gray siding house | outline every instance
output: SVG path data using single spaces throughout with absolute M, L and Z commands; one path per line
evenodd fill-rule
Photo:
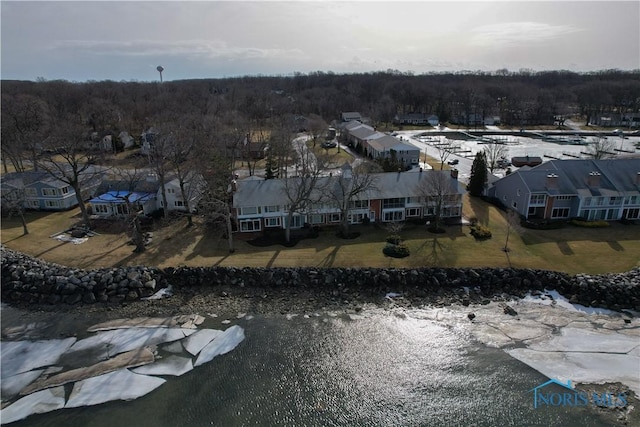
M 486 194 L 499 200 L 506 206 L 514 210 L 524 217 L 530 219 L 562 219 L 580 217 L 589 220 L 599 220 L 640 219 L 640 159 L 609 159 L 605 160 L 556 160 L 547 162 L 533 168 L 519 170 L 493 183 Z

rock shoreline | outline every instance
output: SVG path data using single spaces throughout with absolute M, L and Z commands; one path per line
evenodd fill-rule
M 640 312 L 640 268 L 617 274 L 591 275 L 580 274 L 573 276 L 564 273 L 544 270 L 503 268 L 434 268 L 430 267 L 406 269 L 360 268 L 262 268 L 240 267 L 182 267 L 161 269 L 141 266 L 83 270 L 49 263 L 1 246 L 2 301 L 17 306 L 104 306 L 117 307 L 150 296 L 160 289 L 171 285 L 178 297 L 185 301 L 208 295 L 222 300 L 237 296 L 246 302 L 238 306 L 262 309 L 265 303 L 277 301 L 275 309 L 284 312 L 309 306 L 353 305 L 355 309 L 362 303 L 380 303 L 388 293 L 400 294 L 403 298 L 398 302 L 409 306 L 461 304 L 485 304 L 492 300 L 501 300 L 547 289 L 555 289 L 575 303 L 614 310 L 631 309 Z

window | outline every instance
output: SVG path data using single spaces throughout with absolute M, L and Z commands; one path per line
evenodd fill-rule
M 181 200 L 176 200 L 174 203 L 175 206 L 178 207 L 184 207 L 184 202 Z
M 421 202 L 421 197 L 409 197 L 408 199 L 408 203 L 411 204 L 420 204 Z
M 273 206 L 265 206 L 264 208 L 264 212 L 267 213 L 272 213 L 279 212 L 280 210 L 280 206 L 276 205 L 271 205 Z
M 174 188 L 166 188 L 166 193 L 169 194 L 175 194 L 175 192 L 176 192 Z
M 37 200 L 29 200 L 28 203 L 28 207 L 33 208 L 39 208 L 39 201 Z
M 69 192 L 69 186 L 66 186 L 61 189 L 63 190 L 61 190 L 63 195 L 66 194 L 70 193 Z
M 569 208 L 553 208 L 551 217 L 554 218 L 565 218 L 569 217 Z
M 407 209 L 407 217 L 413 217 L 420 216 L 420 208 L 411 208 Z
M 521 195 L 520 190 L 521 189 L 517 189 L 516 193 L 518 197 L 519 196 Z
M 564 195 L 562 196 L 555 196 L 555 200 L 561 201 L 562 200 L 569 200 L 573 197 L 568 195 Z
M 620 205 L 622 202 L 622 197 L 610 197 L 610 205 Z
M 633 205 L 638 204 L 638 203 L 640 200 L 640 198 L 637 196 L 627 196 L 626 198 L 625 196 L 624 203 L 626 205 Z
M 320 224 L 324 223 L 324 215 L 322 214 L 314 214 L 312 215 L 311 216 L 311 224 Z
M 293 215 L 293 217 L 291 219 L 291 228 L 300 228 L 303 226 L 305 218 L 303 215 Z
M 42 188 L 41 191 L 42 195 L 45 196 L 56 196 L 57 194 L 57 193 L 56 189 L 48 188 Z
M 105 214 L 109 212 L 109 209 L 107 205 L 99 204 L 95 205 L 93 205 L 93 209 L 94 213 L 103 214 Z
M 591 206 L 592 202 L 592 198 L 590 197 L 586 197 L 584 200 L 584 206 Z
M 629 219 L 636 219 L 640 218 L 640 208 L 635 208 L 631 209 L 625 209 L 623 213 L 623 217 Z
M 56 208 L 60 207 L 59 202 L 58 200 L 46 200 L 45 203 L 45 207 L 50 208 Z
M 350 202 L 350 209 L 359 209 L 368 208 L 369 202 L 368 204 L 368 200 L 356 200 Z
M 598 197 L 597 199 L 596 197 L 596 202 L 597 206 L 601 206 L 604 205 L 605 199 L 604 197 Z
M 607 215 L 606 219 L 609 220 L 615 220 L 617 216 L 618 212 L 618 210 L 616 209 L 608 209 L 607 211 Z
M 348 220 L 350 224 L 358 224 L 362 223 L 364 218 L 367 217 L 367 214 L 359 213 L 355 213 L 357 214 L 349 214 L 348 216 Z
M 28 197 L 37 197 L 37 192 L 35 188 L 25 188 L 25 195 Z
M 265 218 L 265 226 L 268 227 L 279 227 L 281 224 L 281 218 L 279 217 L 273 217 L 269 218 Z
M 383 215 L 383 220 L 387 222 L 396 221 L 400 221 L 404 220 L 404 211 L 391 211 L 389 212 L 384 212 Z
M 240 208 L 241 213 L 239 214 L 242 215 L 255 215 L 261 213 L 261 208 L 259 207 L 242 207 L 244 208 Z
M 329 214 L 329 221 L 332 222 L 339 222 L 341 219 L 341 214 L 339 213 L 333 213 Z
M 389 198 L 391 199 L 387 199 L 383 200 L 383 207 L 384 209 L 393 208 L 400 208 L 405 206 L 405 199 L 403 198 Z
M 250 219 L 248 220 L 241 220 L 240 223 L 240 230 L 243 232 L 260 231 L 261 229 L 260 219 Z
M 512 207 L 515 208 L 517 208 L 517 202 L 515 201 L 512 202 Z
M 543 194 L 532 194 L 530 197 L 530 205 L 544 205 L 546 196 Z

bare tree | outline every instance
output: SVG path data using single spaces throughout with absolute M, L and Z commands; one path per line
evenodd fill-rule
M 444 164 L 451 155 L 460 150 L 460 144 L 452 141 L 447 144 L 438 146 L 438 156 L 441 165 L 440 170 L 443 170 Z
M 219 123 L 205 123 L 202 132 L 202 138 L 190 148 L 193 150 L 192 160 L 189 164 L 193 165 L 191 171 L 196 173 L 203 177 L 204 184 L 198 207 L 198 212 L 208 226 L 217 226 L 223 223 L 230 253 L 235 251 L 233 237 L 232 214 L 230 207 L 234 182 L 233 170 L 234 156 L 224 152 L 224 135 L 220 138 Z
M 285 225 L 285 240 L 290 243 L 291 231 L 293 224 L 293 219 L 296 214 L 303 212 L 313 205 L 318 203 L 322 200 L 324 193 L 324 188 L 320 186 L 321 181 L 320 179 L 324 166 L 305 145 L 304 142 L 299 139 L 293 142 L 298 146 L 296 169 L 298 173 L 294 176 L 286 176 L 284 179 L 284 186 L 283 191 L 288 203 L 286 224 Z
M 20 172 L 27 170 L 22 160 L 30 159 L 35 170 L 37 170 L 36 160 L 40 145 L 49 125 L 49 111 L 45 102 L 36 96 L 28 95 L 2 95 L 2 115 L 1 119 L 2 133 L 2 149 L 4 169 L 7 173 L 6 159 L 10 160 L 16 171 Z
M 500 160 L 505 159 L 508 155 L 508 148 L 505 144 L 501 144 L 495 141 L 484 145 L 484 151 L 488 169 L 492 173 L 498 166 Z
M 374 175 L 368 173 L 365 166 L 352 169 L 350 165 L 346 164 L 342 167 L 342 172 L 339 176 L 331 177 L 325 191 L 325 198 L 340 211 L 341 216 L 340 227 L 340 232 L 343 238 L 349 238 L 349 213 L 351 209 L 357 208 L 361 200 L 368 200 L 365 196 L 367 192 L 375 189 L 376 179 Z
M 14 215 L 16 215 L 20 217 L 23 228 L 23 235 L 29 234 L 27 223 L 24 215 L 25 211 L 26 192 L 23 184 L 9 186 L 7 185 L 3 185 L 1 199 L 2 212 L 6 214 L 9 218 Z
M 327 123 L 319 116 L 315 114 L 310 114 L 308 120 L 308 127 L 309 131 L 308 132 L 313 141 L 313 146 L 315 149 L 318 138 L 328 129 Z
M 518 214 L 515 210 L 508 210 L 506 217 L 507 225 L 507 229 L 505 243 L 503 250 L 504 252 L 508 252 L 511 250 L 508 246 L 511 230 L 518 231 L 520 230 L 520 218 Z
M 612 157 L 615 153 L 614 151 L 615 143 L 614 141 L 602 136 L 598 136 L 588 145 L 588 152 L 591 157 L 596 160 Z
M 86 196 L 83 191 L 84 186 L 90 183 L 103 174 L 106 168 L 93 166 L 98 160 L 99 153 L 89 152 L 86 147 L 87 136 L 77 117 L 69 116 L 60 120 L 57 127 L 50 137 L 44 143 L 44 150 L 37 163 L 41 169 L 53 177 L 71 186 L 75 192 L 76 199 L 80 208 L 83 220 L 87 227 L 89 226 L 89 218 L 84 201 Z
M 172 125 L 162 127 L 154 137 L 153 141 L 150 145 L 148 154 L 149 162 L 151 167 L 157 175 L 160 185 L 164 218 L 167 219 L 169 214 L 166 192 L 166 184 L 169 171 L 168 158 L 171 152 L 175 150 L 176 138 L 172 130 Z
M 417 185 L 415 191 L 422 201 L 425 212 L 425 216 L 433 217 L 433 222 L 430 230 L 437 231 L 441 230 L 442 217 L 445 209 L 448 204 L 455 205 L 459 196 L 457 190 L 457 180 L 451 177 L 448 171 L 430 171 L 419 172 L 423 175 Z
M 200 123 L 194 118 L 178 128 L 172 149 L 167 152 L 167 159 L 176 175 L 178 182 L 182 199 L 186 213 L 188 225 L 189 227 L 193 225 L 193 207 L 190 202 L 193 198 L 198 196 L 204 184 L 202 176 L 197 171 L 197 164 L 194 160 L 195 147 L 198 141 L 203 141 L 203 129 Z

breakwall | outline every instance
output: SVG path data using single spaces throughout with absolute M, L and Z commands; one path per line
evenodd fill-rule
M 351 299 L 364 299 L 379 298 L 389 292 L 401 293 L 407 298 L 428 302 L 444 295 L 456 295 L 452 302 L 483 302 L 497 295 L 523 296 L 529 292 L 555 289 L 575 303 L 618 310 L 627 308 L 640 311 L 640 268 L 617 274 L 571 276 L 564 273 L 544 270 L 504 268 L 423 268 L 401 269 L 359 268 L 265 268 L 233 267 L 182 267 L 162 269 L 140 266 L 82 270 L 54 264 L 2 247 L 1 252 L 2 301 L 23 304 L 75 304 L 118 303 L 137 300 L 151 295 L 159 289 L 171 285 L 178 290 L 182 287 L 234 287 L 248 289 L 278 288 L 295 290 L 304 289 L 330 298 Z

